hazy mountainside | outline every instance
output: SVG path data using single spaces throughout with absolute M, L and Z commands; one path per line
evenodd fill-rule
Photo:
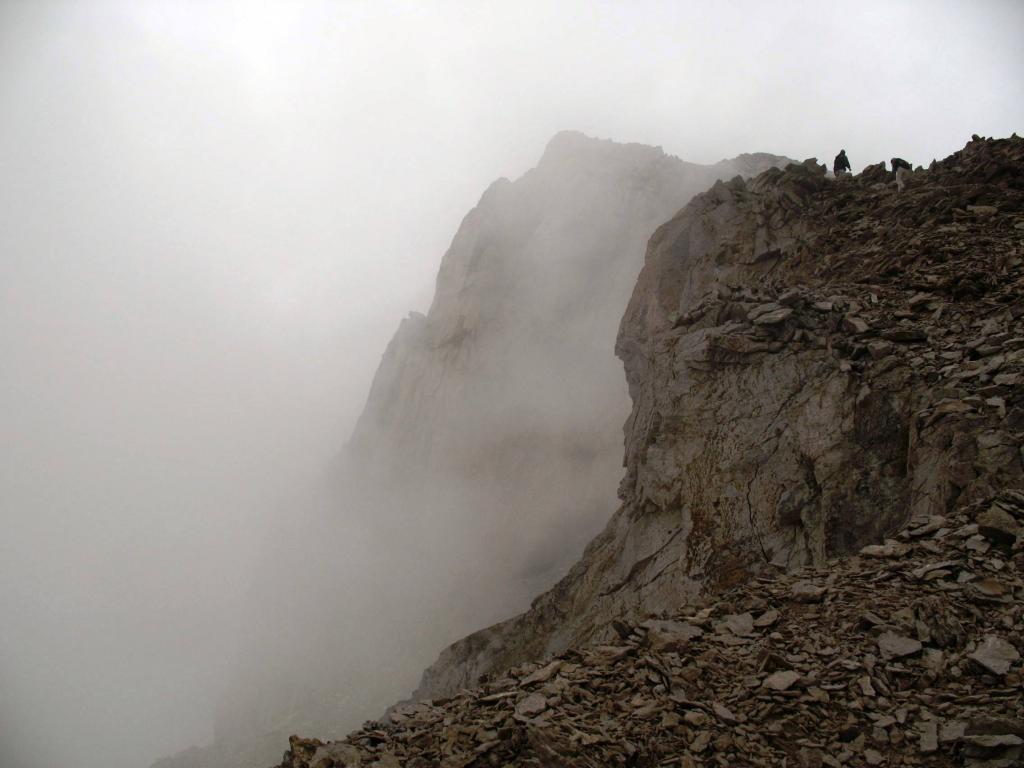
M 786 159 L 763 154 L 741 156 L 709 166 L 686 163 L 652 147 L 591 139 L 577 133 L 560 133 L 550 142 L 538 166 L 516 181 L 495 181 L 465 218 L 441 264 L 432 307 L 403 320 L 383 356 L 364 411 L 327 490 L 296 501 L 285 526 L 269 547 L 267 563 L 253 590 L 253 623 L 235 688 L 225 697 L 214 744 L 158 762 L 160 768 L 208 768 L 269 763 L 278 758 L 295 730 L 337 736 L 407 693 L 438 649 L 464 634 L 524 608 L 531 597 L 561 576 L 614 510 L 616 485 L 621 474 L 621 425 L 629 410 L 628 394 L 613 349 L 615 330 L 641 266 L 645 242 L 653 230 L 717 179 L 756 174 Z
M 469 584 L 478 586 L 489 609 L 500 614 L 513 604 L 522 605 L 566 570 L 612 512 L 621 461 L 621 425 L 630 403 L 613 350 L 614 333 L 642 262 L 644 243 L 657 226 L 717 179 L 754 174 L 786 160 L 772 155 L 744 155 L 709 167 L 686 163 L 648 146 L 597 140 L 566 131 L 553 138 L 537 167 L 513 183 L 503 178 L 493 184 L 463 222 L 440 266 L 433 305 L 425 316 L 414 312 L 401 326 L 385 354 L 346 455 L 363 477 L 374 477 L 389 494 L 407 492 L 423 536 L 439 530 L 447 538 L 456 522 L 467 546 L 462 555 Z M 465 620 L 481 621 L 478 607 Z
M 652 765 L 713 759 L 719 764 L 880 765 L 1019 765 L 1024 735 L 1022 676 L 1024 571 L 1024 334 L 1024 139 L 973 140 L 965 149 L 913 176 L 900 194 L 881 164 L 853 178 L 833 180 L 813 161 L 714 186 L 656 231 L 621 325 L 615 350 L 624 362 L 633 408 L 626 424 L 626 474 L 620 488 L 622 506 L 570 573 L 521 615 L 457 642 L 425 674 L 417 697 L 435 702 L 398 706 L 391 717 L 331 744 L 294 739 L 283 766 L 414 765 Z M 526 664 L 553 653 L 562 655 L 550 665 Z M 589 641 L 615 643 L 586 650 Z
M 702 592 L 735 585 L 755 574 L 821 562 L 877 539 L 913 514 L 945 514 L 1005 484 L 1020 484 L 1021 379 L 1024 339 L 1020 334 L 1021 298 L 1021 139 L 976 143 L 915 177 L 899 196 L 878 165 L 851 180 L 834 181 L 812 162 L 714 186 L 656 232 L 618 335 L 617 351 L 625 364 L 634 406 L 626 425 L 626 474 L 621 487 L 622 507 L 567 577 L 524 614 L 458 642 L 425 674 L 418 696 L 444 695 L 491 672 L 591 639 L 607 637 L 609 622 L 673 609 Z

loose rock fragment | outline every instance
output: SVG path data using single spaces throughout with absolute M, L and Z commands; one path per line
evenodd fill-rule
M 889 659 L 899 658 L 918 653 L 922 648 L 922 644 L 915 639 L 897 634 L 891 631 L 887 631 L 878 637 L 878 647 L 884 658 Z
M 515 710 L 517 714 L 526 717 L 532 717 L 537 715 L 544 711 L 547 707 L 547 701 L 545 696 L 539 693 L 534 693 L 527 696 L 516 704 Z
M 822 600 L 827 590 L 825 587 L 819 586 L 807 581 L 801 581 L 794 584 L 791 589 L 791 595 L 794 600 L 798 602 L 810 603 L 819 602 Z
M 790 670 L 783 670 L 769 675 L 762 683 L 762 687 L 778 691 L 783 691 L 787 690 L 798 681 L 801 677 L 800 673 Z
M 1020 659 L 1020 655 L 1016 648 L 1004 639 L 994 635 L 988 635 L 970 656 L 974 660 L 990 671 L 998 675 L 1003 675 L 1009 670 L 1011 665 Z

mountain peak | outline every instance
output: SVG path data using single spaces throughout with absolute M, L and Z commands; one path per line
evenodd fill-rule
M 608 139 L 595 138 L 574 130 L 564 130 L 559 132 L 548 142 L 539 164 L 538 168 L 559 167 L 575 161 L 600 162 L 604 163 L 615 157 L 627 159 L 637 162 L 650 162 L 667 157 L 661 147 L 652 146 L 635 143 L 621 143 Z

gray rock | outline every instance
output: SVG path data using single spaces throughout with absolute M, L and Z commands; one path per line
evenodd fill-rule
M 761 311 L 752 311 L 747 315 L 755 325 L 772 325 L 780 323 L 792 316 L 794 310 L 789 307 L 781 307 L 777 305 L 766 305 L 757 309 Z M 764 307 L 773 307 L 769 310 L 765 310 Z
M 887 659 L 894 659 L 912 655 L 921 651 L 923 645 L 919 641 L 909 637 L 899 635 L 891 631 L 886 631 L 879 636 L 877 643 L 882 656 Z
M 735 635 L 744 637 L 753 635 L 754 623 L 753 616 L 749 613 L 733 614 L 724 616 L 721 621 L 716 624 L 717 631 L 727 631 Z
M 808 581 L 801 581 L 794 584 L 791 588 L 790 593 L 792 597 L 796 602 L 811 603 L 820 602 L 823 598 L 827 591 L 826 587 L 820 586 Z
M 1014 646 L 1005 640 L 995 635 L 987 635 L 970 657 L 988 670 L 998 675 L 1006 674 L 1012 665 L 1020 659 L 1020 655 Z
M 1013 517 L 998 505 L 993 505 L 977 516 L 977 522 L 980 534 L 995 542 L 1005 544 L 1012 544 L 1020 534 L 1022 528 Z
M 546 682 L 557 673 L 564 663 L 562 660 L 555 660 L 535 671 L 523 679 L 520 684 L 524 687 L 528 685 Z
M 761 683 L 762 687 L 772 690 L 779 691 L 783 691 L 787 690 L 797 682 L 801 677 L 800 673 L 792 670 L 782 670 L 774 673 L 770 675 Z
M 867 332 L 870 328 L 869 324 L 863 318 L 849 315 L 843 319 L 843 329 L 849 333 L 854 334 L 862 334 Z
M 330 742 L 317 750 L 310 761 L 310 766 L 315 768 L 319 765 L 337 766 L 337 768 L 349 768 L 363 765 L 363 753 L 355 746 L 338 742 Z
M 936 721 L 932 719 L 927 719 L 918 723 L 918 728 L 920 736 L 919 745 L 920 751 L 924 753 L 932 753 L 938 750 L 938 725 Z
M 653 649 L 659 651 L 682 651 L 691 640 L 701 637 L 704 633 L 701 628 L 685 622 L 658 620 L 649 620 L 640 625 L 648 630 L 647 639 Z
M 547 707 L 547 700 L 545 696 L 539 693 L 534 693 L 527 696 L 518 702 L 515 707 L 516 714 L 525 717 L 533 717 L 543 712 Z
M 876 558 L 896 558 L 903 557 L 909 550 L 909 546 L 893 540 L 888 540 L 882 545 L 875 544 L 866 546 L 860 549 L 860 553 L 865 556 Z

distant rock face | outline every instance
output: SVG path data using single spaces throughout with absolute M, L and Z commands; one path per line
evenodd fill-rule
M 410 689 L 428 659 L 452 639 L 524 608 L 531 597 L 557 581 L 614 511 L 622 461 L 622 423 L 629 412 L 629 398 L 614 348 L 616 330 L 643 261 L 644 245 L 655 228 L 718 179 L 754 174 L 788 161 L 772 154 L 745 155 L 708 166 L 684 162 L 654 147 L 597 140 L 567 131 L 553 138 L 537 166 L 516 181 L 496 180 L 466 216 L 441 263 L 433 302 L 427 314 L 413 313 L 402 322 L 384 354 L 363 413 L 341 460 L 333 500 L 309 526 L 297 523 L 273 549 L 277 561 L 268 574 L 293 574 L 294 583 L 259 585 L 253 592 L 264 597 L 274 589 L 285 597 L 268 634 L 301 635 L 300 641 L 266 642 L 261 665 L 245 672 L 237 695 L 225 702 L 214 746 L 160 768 L 220 768 L 274 762 L 297 729 L 339 736 Z M 298 645 L 306 650 L 289 668 L 310 665 L 313 673 L 264 684 L 262 676 Z M 359 519 L 359 530 L 337 528 L 336 518 Z M 330 594 L 322 582 L 337 584 L 338 601 L 312 599 Z M 358 574 L 346 571 L 346 558 L 360 564 Z
M 441 264 L 433 303 L 427 315 L 413 314 L 403 322 L 385 353 L 347 456 L 393 495 L 398 479 L 420 508 L 442 509 L 441 529 L 460 514 L 468 546 L 463 556 L 487 558 L 468 570 L 494 610 L 525 602 L 565 570 L 612 512 L 621 459 L 621 426 L 630 404 L 612 348 L 616 329 L 642 263 L 644 243 L 657 226 L 717 179 L 759 172 L 785 160 L 773 155 L 747 155 L 709 167 L 685 163 L 652 147 L 594 140 L 577 133 L 560 133 L 550 142 L 538 166 L 516 181 L 496 181 L 465 218 Z
M 624 365 L 634 407 L 626 423 L 626 473 L 620 488 L 622 506 L 570 573 L 522 615 L 470 636 L 449 648 L 425 674 L 417 697 L 432 698 L 474 683 L 483 675 L 590 640 L 611 638 L 611 623 L 669 610 L 757 575 L 821 563 L 880 539 L 911 516 L 934 520 L 1003 487 L 1021 485 L 1024 413 L 1019 382 L 1024 363 L 1024 339 L 1019 332 L 1024 284 L 1019 232 L 1024 210 L 1024 140 L 976 141 L 929 171 L 913 174 L 900 194 L 883 176 L 833 180 L 814 161 L 715 186 L 655 232 L 615 345 Z

